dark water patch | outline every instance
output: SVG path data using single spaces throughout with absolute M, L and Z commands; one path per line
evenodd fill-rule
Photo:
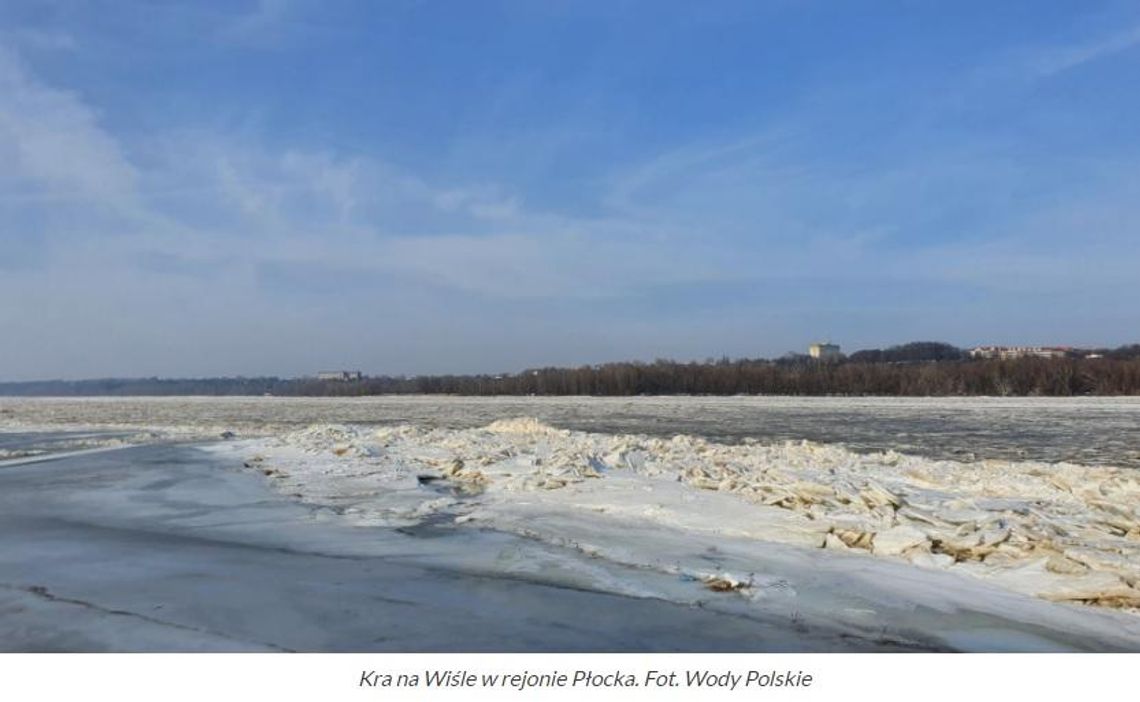
M 394 530 L 399 533 L 418 538 L 439 538 L 454 535 L 456 531 L 455 514 L 444 512 L 435 512 L 412 525 L 398 527 Z

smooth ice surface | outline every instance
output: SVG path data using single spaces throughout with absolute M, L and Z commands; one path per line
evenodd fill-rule
M 437 532 L 428 524 L 406 530 L 349 527 L 332 509 L 279 498 L 268 488 L 262 476 L 188 446 L 148 446 L 0 468 L 0 651 L 747 651 L 926 650 L 944 645 L 883 624 L 853 628 L 812 621 L 783 610 L 753 610 L 673 575 L 645 571 L 507 534 L 473 530 Z M 1105 641 L 1077 635 L 1046 645 L 1127 647 L 1122 638 Z

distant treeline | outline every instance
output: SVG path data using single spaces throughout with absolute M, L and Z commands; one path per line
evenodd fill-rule
M 16 396 L 241 395 L 323 396 L 360 396 L 390 394 L 524 395 L 588 395 L 611 396 L 686 394 L 725 395 L 746 394 L 888 396 L 1033 396 L 1140 395 L 1140 345 L 1084 351 L 1061 358 L 1025 358 L 1006 360 L 976 360 L 948 343 L 918 342 L 881 350 L 860 351 L 840 360 L 824 362 L 793 354 L 779 359 L 725 359 L 686 363 L 667 360 L 613 363 L 575 368 L 544 368 L 503 375 L 449 375 L 406 377 L 377 376 L 351 381 L 276 378 L 118 379 L 0 383 L 0 395 Z

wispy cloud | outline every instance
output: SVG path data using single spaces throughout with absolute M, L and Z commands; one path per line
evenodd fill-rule
M 252 9 L 226 21 L 219 33 L 226 39 L 246 41 L 254 40 L 261 41 L 279 34 L 296 4 L 296 0 L 255 0 Z
M 335 11 L 335 6 L 328 3 L 315 3 L 310 0 L 256 0 L 248 11 L 233 13 L 228 12 L 213 17 L 214 37 L 222 43 L 248 47 L 280 49 L 292 44 L 313 42 L 316 38 L 346 33 L 327 20 L 329 14 Z
M 1009 75 L 945 69 L 935 87 L 920 69 L 870 90 L 857 80 L 806 82 L 802 96 L 744 103 L 740 118 L 721 125 L 714 111 L 674 95 L 662 102 L 685 114 L 660 114 L 656 95 L 637 105 L 639 72 L 606 88 L 601 73 L 575 74 L 574 61 L 537 66 L 509 100 L 471 94 L 472 111 L 422 127 L 437 140 L 428 147 L 401 144 L 399 134 L 419 134 L 419 125 L 386 120 L 401 94 L 424 104 L 422 113 L 456 107 L 419 83 L 434 71 L 451 77 L 478 41 L 453 54 L 415 54 L 428 68 L 412 77 L 341 72 L 286 53 L 312 13 L 292 4 L 261 3 L 239 18 L 216 8 L 162 6 L 163 33 L 191 56 L 190 38 L 214 37 L 210 51 L 238 60 L 249 75 L 198 74 L 166 92 L 139 78 L 68 78 L 65 51 L 86 52 L 91 35 L 26 36 L 0 57 L 0 298 L 23 303 L 0 306 L 0 324 L 17 343 L 0 345 L 0 370 L 27 376 L 68 368 L 75 374 L 131 373 L 306 372 L 332 347 L 346 363 L 377 371 L 472 370 L 632 356 L 782 353 L 823 329 L 856 342 L 904 341 L 909 333 L 967 342 L 1019 319 L 1077 327 L 1098 307 L 1101 329 L 1135 327 L 1130 268 L 1140 259 L 1138 156 L 1121 140 L 1112 159 L 1091 158 L 1077 142 L 1063 154 L 1048 114 L 1022 105 L 1038 78 L 1121 54 L 1140 43 L 1140 29 L 1053 50 L 987 54 L 1004 56 Z M 390 102 L 358 120 L 329 115 L 383 82 L 401 80 Z M 319 90 L 264 82 L 279 60 L 334 85 L 318 105 Z M 503 65 L 536 51 L 531 37 L 474 72 L 493 95 Z M 566 102 L 590 106 L 568 116 L 533 106 L 562 79 L 590 88 L 561 94 Z M 136 111 L 147 90 L 177 106 L 218 98 L 220 110 Z M 118 42 L 100 60 L 121 70 L 133 56 Z M 726 83 L 755 88 L 752 75 L 724 65 Z M 450 46 L 445 33 L 405 50 L 431 53 Z M 702 99 L 731 103 L 736 91 L 708 91 Z M 166 68 L 192 71 L 182 54 Z
M 4 31 L 0 29 L 0 39 L 22 49 L 29 50 L 63 51 L 70 52 L 79 48 L 79 42 L 72 33 L 58 30 L 48 30 L 29 27 L 21 27 Z
M 1140 24 L 1086 43 L 1054 47 L 1040 51 L 1031 62 L 1031 67 L 1039 77 L 1047 77 L 1085 65 L 1135 48 L 1140 46 Z
M 279 153 L 215 133 L 176 133 L 154 140 L 145 166 L 133 164 L 78 95 L 46 87 L 11 57 L 0 66 L 5 92 L 0 112 L 11 136 L 6 147 L 21 154 L 5 183 L 10 192 L 68 197 L 94 203 L 119 215 L 118 221 L 88 222 L 89 235 L 122 235 L 124 221 L 137 234 L 95 256 L 136 262 L 150 270 L 195 271 L 223 246 L 229 259 L 247 264 L 230 272 L 252 280 L 258 266 L 274 262 L 320 266 L 330 276 L 363 268 L 444 289 L 500 300 L 615 298 L 658 286 L 789 279 L 790 272 L 808 270 L 851 286 L 877 278 L 903 278 L 950 269 L 933 265 L 945 246 L 926 246 L 907 231 L 949 211 L 978 207 L 990 193 L 1026 176 L 993 155 L 946 144 L 940 150 L 892 160 L 881 172 L 849 171 L 804 160 L 796 148 L 807 136 L 789 127 L 733 139 L 679 147 L 616 170 L 603 193 L 609 216 L 585 217 L 531 210 L 519 193 L 495 183 L 439 186 L 370 158 L 296 149 Z M 945 261 L 1002 260 L 1026 246 L 1013 240 L 1004 250 L 993 241 L 1013 234 L 990 221 L 985 236 L 970 230 Z M 1052 244 L 1037 254 L 1036 270 L 1063 270 L 1065 254 Z M 893 251 L 892 240 L 910 238 L 907 255 Z M 986 287 L 985 276 L 974 276 L 972 282 Z
M 6 166 L 0 174 L 0 186 L 10 194 L 19 194 L 33 188 L 43 190 L 58 198 L 68 198 L 93 204 L 109 201 L 127 203 L 133 199 L 136 188 L 136 172 L 124 156 L 117 143 L 99 126 L 97 114 L 77 94 L 49 87 L 34 79 L 15 54 L 0 47 L 0 147 L 6 155 Z

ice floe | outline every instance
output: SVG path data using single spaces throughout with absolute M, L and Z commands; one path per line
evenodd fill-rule
M 980 578 L 1013 591 L 1055 601 L 1100 605 L 1135 611 L 1140 605 L 1140 479 L 1130 468 L 1024 461 L 941 461 L 893 452 L 857 453 L 836 445 L 801 442 L 723 444 L 687 434 L 666 438 L 637 434 L 602 434 L 557 429 L 533 418 L 514 418 L 470 430 L 401 425 L 370 431 L 358 426 L 318 425 L 247 445 L 279 490 L 314 502 L 338 505 L 347 517 L 363 524 L 400 524 L 440 515 L 457 523 L 511 531 L 647 567 L 672 568 L 728 591 L 743 590 L 744 576 L 702 571 L 692 563 L 662 563 L 654 553 L 638 551 L 644 544 L 624 543 L 620 524 L 657 525 L 714 538 L 748 539 L 885 558 Z M 569 537 L 566 525 L 574 521 L 616 525 L 605 542 L 582 543 Z

